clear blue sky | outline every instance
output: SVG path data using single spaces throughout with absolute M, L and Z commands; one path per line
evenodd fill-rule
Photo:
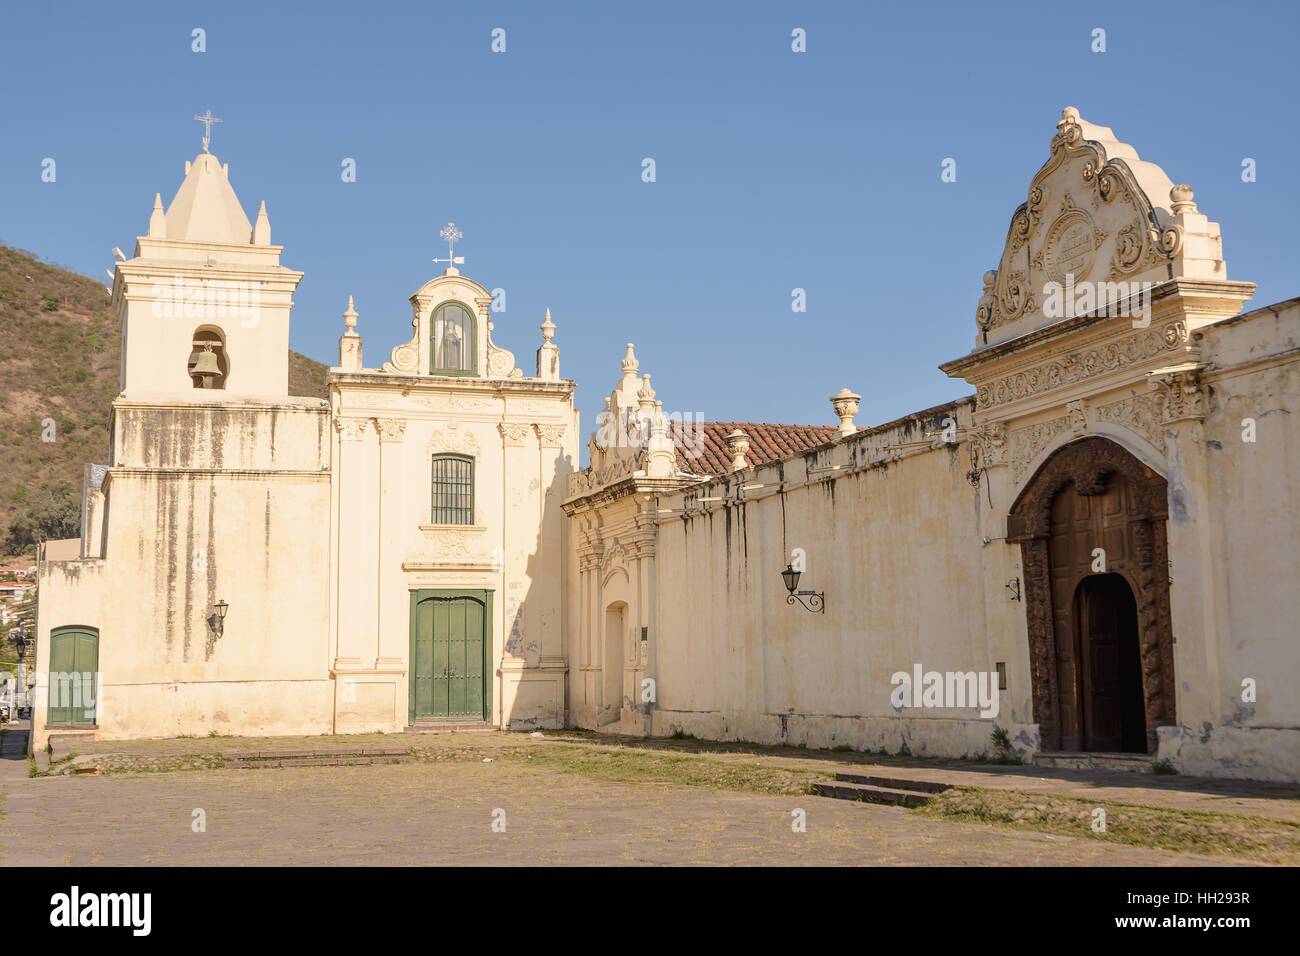
M 1043 160 L 1062 107 L 1072 105 L 1195 190 L 1199 208 L 1222 226 L 1229 277 L 1259 283 L 1255 306 L 1300 294 L 1300 178 L 1296 174 L 1300 21 L 1295 3 L 906 4 L 848 3 L 374 3 L 6 3 L 0 26 L 5 121 L 0 146 L 0 240 L 101 279 L 115 245 L 129 252 L 146 226 L 155 191 L 169 201 L 200 145 L 201 127 L 190 118 L 209 108 L 225 122 L 214 129 L 212 150 L 224 163 L 251 219 L 264 198 L 285 265 L 305 271 L 293 314 L 292 347 L 334 365 L 347 295 L 354 294 L 370 367 L 410 336 L 408 295 L 443 268 L 428 261 L 447 252 L 437 232 L 450 219 L 464 231 L 465 274 L 508 293 L 494 336 L 530 375 L 544 308 L 552 308 L 564 375 L 577 379 L 586 432 L 631 340 L 667 409 L 714 419 L 833 424 L 828 396 L 846 384 L 864 396 L 858 424 L 875 424 L 970 392 L 934 367 L 971 349 L 982 273 L 996 266 L 1011 215 Z M 57 183 L 40 182 L 42 158 L 57 159 Z M 943 158 L 957 159 L 957 183 L 940 182 Z M 358 182 L 341 182 L 342 158 L 356 158 Z M 791 313 L 792 288 L 806 289 L 807 313 Z M 1107 53 L 1090 52 L 1093 28 L 1106 29 Z M 656 159 L 657 183 L 641 182 L 642 158 Z M 1257 160 L 1257 182 L 1241 182 L 1242 158 Z M 793 28 L 807 30 L 807 53 L 791 52 Z M 491 53 L 491 30 L 506 29 L 506 53 Z M 191 52 L 192 28 L 206 29 L 206 53 Z

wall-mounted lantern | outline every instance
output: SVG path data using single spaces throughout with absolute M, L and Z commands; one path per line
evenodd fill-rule
M 824 613 L 824 592 L 817 592 L 809 590 L 797 590 L 801 572 L 794 570 L 792 566 L 788 564 L 786 569 L 781 574 L 788 591 L 787 604 L 794 605 L 796 601 L 810 611 Z M 809 601 L 805 603 L 802 597 L 808 597 Z
M 19 622 L 11 630 L 9 634 L 9 640 L 16 645 L 19 660 L 21 661 L 26 649 L 26 639 L 23 625 Z
M 217 638 L 223 636 L 223 623 L 227 613 L 229 605 L 223 599 L 213 605 L 213 613 L 208 617 L 207 622 Z

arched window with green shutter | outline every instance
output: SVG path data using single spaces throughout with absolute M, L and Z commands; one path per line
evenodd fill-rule
M 463 303 L 452 301 L 441 304 L 433 313 L 431 325 L 431 374 L 473 376 L 477 374 L 476 355 L 476 322 L 473 311 Z
M 474 459 L 460 455 L 440 454 L 432 458 L 431 524 L 474 525 Z

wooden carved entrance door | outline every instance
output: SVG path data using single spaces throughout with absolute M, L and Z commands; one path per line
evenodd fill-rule
M 1008 540 L 1021 544 L 1034 710 L 1044 751 L 1154 751 L 1157 726 L 1175 723 L 1172 647 L 1165 526 L 1167 493 L 1165 480 L 1115 443 L 1092 436 L 1062 447 L 1048 459 L 1020 494 L 1008 517 Z
M 1122 575 L 1111 573 L 1092 576 L 1080 582 L 1074 601 L 1075 624 L 1081 667 L 1080 701 L 1083 750 L 1109 752 L 1146 752 L 1145 720 L 1136 605 L 1130 588 Z

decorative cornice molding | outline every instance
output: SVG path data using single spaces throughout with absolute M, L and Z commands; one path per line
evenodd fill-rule
M 1026 369 L 1004 375 L 977 387 L 977 409 L 982 411 L 1038 395 L 1059 388 L 1098 377 L 1107 373 L 1139 364 L 1163 353 L 1174 352 L 1187 344 L 1188 333 L 1185 322 L 1180 320 L 1162 328 L 1150 328 L 1054 357 Z

